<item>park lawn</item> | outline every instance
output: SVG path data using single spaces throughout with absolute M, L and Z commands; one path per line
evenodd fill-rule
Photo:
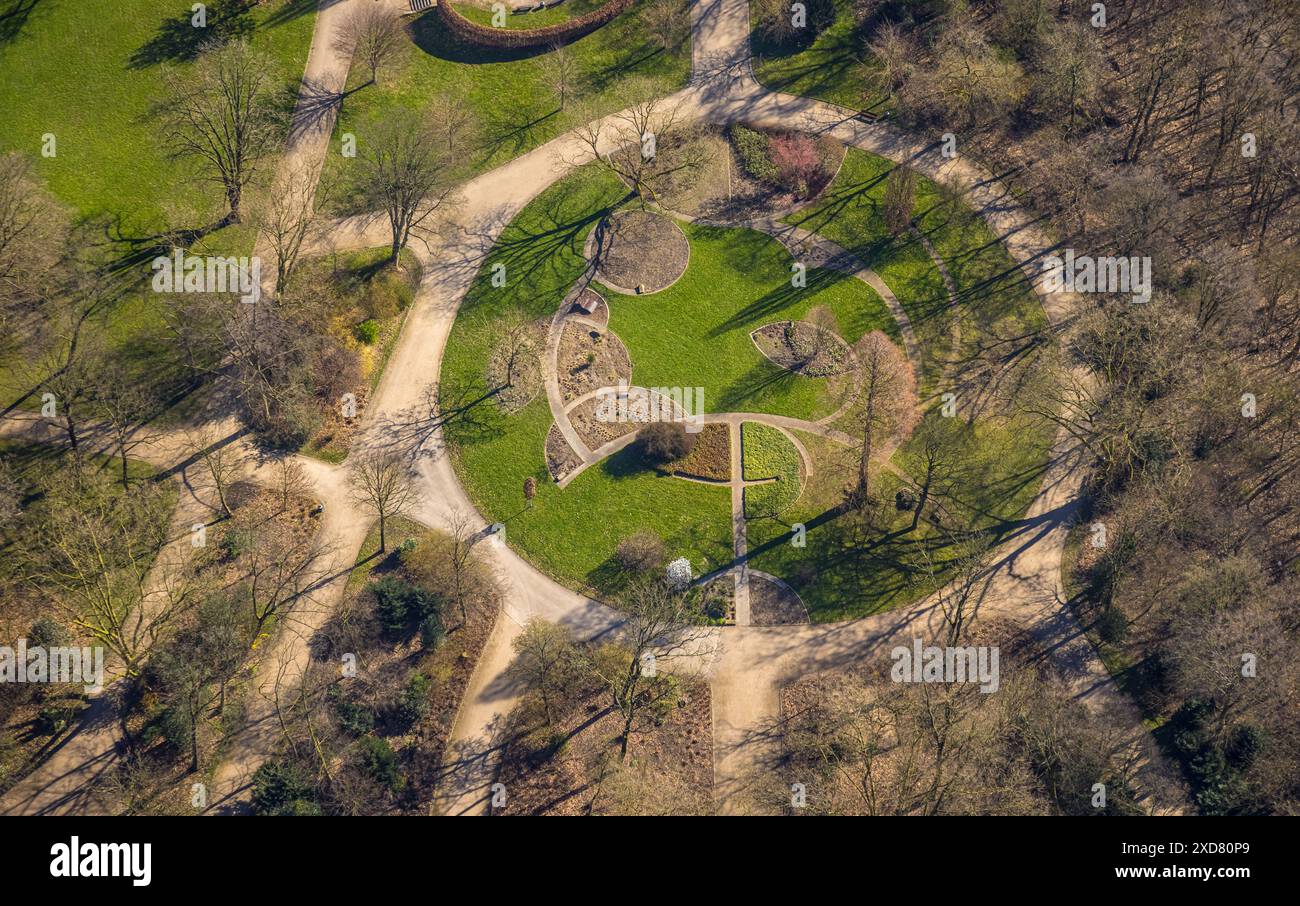
M 762 481 L 766 483 L 746 486 L 744 490 L 745 515 L 747 519 L 779 515 L 798 499 L 802 485 L 802 461 L 798 451 L 788 437 L 780 430 L 774 427 L 754 422 L 746 422 L 741 425 L 742 445 L 742 471 L 745 481 Z
M 690 40 L 684 28 L 678 42 L 666 50 L 656 43 L 641 20 L 651 0 L 644 0 L 606 25 L 566 46 L 579 75 L 563 110 L 545 77 L 545 53 L 474 48 L 458 44 L 441 28 L 435 11 L 429 10 L 410 24 L 413 43 L 391 73 L 381 73 L 380 85 L 364 85 L 370 74 L 355 66 L 348 85 L 355 93 L 348 96 L 336 125 L 335 141 L 344 133 L 353 133 L 363 148 L 370 127 L 394 109 L 428 111 L 435 96 L 446 92 L 461 96 L 479 124 L 480 136 L 475 150 L 458 173 L 466 178 L 501 165 L 593 117 L 620 110 L 629 104 L 626 88 L 644 79 L 653 95 L 668 94 L 686 85 L 690 71 Z M 325 177 L 345 187 L 351 184 L 350 159 L 332 153 L 327 159 Z M 530 28 L 535 16 L 569 16 L 563 4 L 547 13 L 508 16 L 508 25 Z M 458 6 L 469 18 L 491 17 L 491 11 Z M 342 192 L 335 208 L 340 212 L 352 209 L 348 193 Z
M 0 135 L 0 151 L 19 151 L 31 157 L 37 173 L 84 228 L 90 261 L 118 266 L 141 280 L 91 323 L 93 328 L 147 383 L 173 391 L 176 376 L 160 366 L 157 334 L 164 302 L 147 291 L 148 261 L 161 252 L 161 233 L 172 228 L 200 228 L 216 222 L 224 213 L 224 195 L 217 185 L 196 179 L 188 164 L 170 160 L 148 119 L 149 110 L 166 100 L 161 73 L 162 60 L 186 68 L 194 46 L 190 0 L 118 0 L 89 7 L 73 0 L 46 0 L 34 6 L 18 0 L 0 0 L 0 19 L 30 5 L 26 18 L 5 20 L 0 46 L 0 109 L 6 112 Z M 245 18 L 251 42 L 274 58 L 287 85 L 296 86 L 305 66 L 315 19 L 315 5 L 301 0 L 276 0 L 253 8 Z M 250 255 L 255 235 L 247 224 L 210 232 L 193 246 L 193 254 Z M 31 388 L 20 360 L 37 358 L 29 350 L 0 363 L 0 405 L 7 405 Z M 58 151 L 54 158 L 41 157 L 42 135 L 53 133 Z M 252 188 L 244 199 L 249 213 L 261 203 L 262 193 Z M 267 160 L 262 169 L 271 173 L 275 160 Z
M 943 363 L 949 350 L 953 317 L 943 278 L 923 245 L 908 233 L 895 239 L 886 228 L 882 210 L 887 174 L 896 166 L 888 159 L 850 147 L 835 180 L 812 204 L 787 216 L 785 222 L 819 233 L 854 253 L 890 287 L 908 315 L 922 354 L 923 395 L 928 394 L 942 378 Z M 938 189 L 918 173 L 916 195 L 919 209 Z
M 851 109 L 880 114 L 888 108 L 888 98 L 879 90 L 877 78 L 880 68 L 869 53 L 855 17 L 853 0 L 833 0 L 836 11 L 835 21 L 821 32 L 810 45 L 791 52 L 767 44 L 756 30 L 751 36 L 754 53 L 754 72 L 760 82 L 768 88 L 785 93 L 816 98 Z
M 742 228 L 722 228 L 682 223 L 692 249 L 689 264 L 681 279 L 663 291 L 645 295 L 623 295 L 602 287 L 611 311 L 610 328 L 625 344 L 633 363 L 633 382 L 646 387 L 703 387 L 705 412 L 761 412 L 813 419 L 833 413 L 843 398 L 847 378 L 810 378 L 785 370 L 762 355 L 750 337 L 751 331 L 773 322 L 802 319 L 814 305 L 827 306 L 835 316 L 842 336 L 851 344 L 868 331 L 880 330 L 897 339 L 899 330 L 883 301 L 865 284 L 850 275 L 823 269 L 808 270 L 806 288 L 791 286 L 791 256 L 780 243 L 765 234 Z
M 500 320 L 518 312 L 530 319 L 550 318 L 563 295 L 585 268 L 582 252 L 587 234 L 601 216 L 626 195 L 617 179 L 590 167 L 561 180 L 534 200 L 507 226 L 465 298 L 447 344 L 440 384 L 444 411 L 465 407 L 444 428 L 457 473 L 472 501 L 487 520 L 505 524 L 507 543 L 540 569 L 565 584 L 608 594 L 617 582 L 612 560 L 618 541 L 644 528 L 663 536 L 672 557 L 686 556 L 700 575 L 731 561 L 729 490 L 725 487 L 682 480 L 642 468 L 631 449 L 609 458 L 580 475 L 562 491 L 550 479 L 544 459 L 544 441 L 552 420 L 544 393 L 515 414 L 507 415 L 497 406 L 486 386 L 487 359 L 500 338 Z M 526 477 L 535 478 L 538 492 L 528 508 L 521 491 Z M 505 264 L 506 285 L 491 287 L 494 264 Z

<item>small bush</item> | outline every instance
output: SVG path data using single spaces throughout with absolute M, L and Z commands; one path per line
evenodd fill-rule
M 354 326 L 354 334 L 359 341 L 367 345 L 373 345 L 378 338 L 379 330 L 379 323 L 373 319 L 368 319 Z
M 649 530 L 642 530 L 621 541 L 616 548 L 615 559 L 624 570 L 637 573 L 651 571 L 661 566 L 666 558 L 665 544 L 659 536 Z
M 689 454 L 694 445 L 696 436 L 686 431 L 684 425 L 678 422 L 653 422 L 641 431 L 639 442 L 642 457 L 652 465 L 663 465 L 679 459 Z
M 374 711 L 365 705 L 342 698 L 337 698 L 334 703 L 334 711 L 340 729 L 352 736 L 363 736 L 373 730 L 376 721 Z
M 306 813 L 302 809 L 311 807 L 312 784 L 300 767 L 289 763 L 270 761 L 260 766 L 253 776 L 252 802 L 255 813 L 265 815 Z
M 441 644 L 446 634 L 445 628 L 440 614 L 434 613 L 425 618 L 421 623 L 419 629 L 422 648 L 426 650 L 434 650 Z
M 405 786 L 405 781 L 398 767 L 396 754 L 386 740 L 376 737 L 370 736 L 362 739 L 360 743 L 360 762 L 370 777 L 382 786 L 395 793 L 400 791 Z
M 429 695 L 432 685 L 430 677 L 425 674 L 416 672 L 411 676 L 405 688 L 400 695 L 396 711 L 400 720 L 408 725 L 416 722 L 425 716 L 429 710 Z
M 769 183 L 778 183 L 780 176 L 779 170 L 772 160 L 768 136 L 735 123 L 730 128 L 730 137 L 745 170 L 752 178 Z
M 47 617 L 41 617 L 33 623 L 28 633 L 28 641 L 30 646 L 51 647 L 67 645 L 70 637 L 64 627 L 57 622 Z
M 376 616 L 385 632 L 394 635 L 402 635 L 431 615 L 440 612 L 441 600 L 431 592 L 392 576 L 386 576 L 367 587 L 376 600 Z

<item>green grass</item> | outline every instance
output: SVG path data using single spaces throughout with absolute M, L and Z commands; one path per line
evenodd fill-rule
M 802 319 L 813 306 L 826 306 L 835 315 L 842 336 L 851 343 L 870 330 L 881 330 L 896 338 L 899 330 L 883 301 L 866 285 L 850 275 L 822 269 L 809 270 L 805 288 L 791 286 L 791 256 L 776 240 L 752 230 L 709 227 L 687 223 L 681 225 L 691 243 L 691 259 L 684 275 L 667 290 L 643 296 L 622 295 L 601 287 L 611 306 L 610 329 L 625 342 L 633 363 L 633 382 L 647 387 L 703 387 L 705 410 L 761 412 L 813 419 L 835 412 L 844 395 L 847 379 L 808 378 L 784 369 L 762 356 L 750 337 L 752 330 L 777 321 Z
M 857 24 L 852 0 L 834 0 L 835 21 L 820 32 L 810 44 L 794 48 L 775 47 L 764 41 L 757 30 L 750 36 L 755 53 L 754 70 L 760 82 L 769 88 L 786 93 L 815 98 L 856 110 L 881 113 L 887 108 L 887 99 L 877 88 L 876 76 L 879 68 L 865 48 L 865 38 Z
M 707 572 L 731 561 L 729 494 L 727 488 L 682 480 L 644 469 L 629 449 L 587 470 L 561 491 L 549 478 L 544 461 L 544 440 L 552 419 L 543 394 L 514 415 L 504 415 L 487 393 L 485 378 L 488 357 L 499 339 L 498 321 L 516 311 L 530 319 L 551 316 L 559 299 L 583 271 L 582 247 L 597 219 L 626 194 L 615 179 L 588 168 L 557 183 L 526 207 L 505 230 L 464 300 L 447 345 L 441 385 L 444 411 L 472 402 L 445 427 L 458 475 L 484 518 L 505 523 L 507 542 L 546 573 L 567 584 L 606 593 L 617 585 L 612 559 L 619 540 L 646 528 L 664 537 L 671 557 L 688 556 L 698 574 Z M 537 496 L 526 508 L 521 486 L 529 475 L 537 480 Z M 492 268 L 497 262 L 506 265 L 506 286 L 491 287 Z
M 461 96 L 479 123 L 480 140 L 462 169 L 462 175 L 473 175 L 504 163 L 585 122 L 589 115 L 602 115 L 624 108 L 628 102 L 626 86 L 644 78 L 654 94 L 668 94 L 686 85 L 690 70 L 690 41 L 684 29 L 678 43 L 666 51 L 654 41 L 642 20 L 650 0 L 642 0 L 636 6 L 590 34 L 566 46 L 578 73 L 573 93 L 562 110 L 545 76 L 544 53 L 466 47 L 453 41 L 441 28 L 435 11 L 430 11 L 412 21 L 413 43 L 401 64 L 390 74 L 381 73 L 380 84 L 362 87 L 347 98 L 336 127 L 335 144 L 342 133 L 354 133 L 362 145 L 373 124 L 394 109 L 429 110 L 434 96 L 446 92 Z M 535 27 L 579 12 L 565 4 L 544 13 L 507 16 L 510 27 Z M 327 177 L 350 184 L 349 161 L 336 153 L 327 157 Z M 470 19 L 490 21 L 491 11 L 458 6 Z M 349 85 L 356 89 L 368 80 L 368 74 L 355 67 Z
M 781 514 L 798 499 L 801 488 L 802 463 L 798 450 L 785 434 L 776 427 L 746 421 L 741 427 L 742 441 L 742 470 L 745 481 L 773 480 L 762 484 L 747 486 L 744 491 L 745 517 L 750 519 Z
M 502 235 L 461 308 L 444 360 L 443 407 L 476 400 L 447 426 L 458 473 L 485 517 L 506 522 L 509 543 L 557 580 L 599 589 L 609 588 L 615 574 L 610 559 L 619 539 L 647 527 L 667 538 L 671 555 L 687 555 L 700 573 L 730 562 L 727 489 L 663 478 L 640 467 L 630 449 L 587 471 L 561 492 L 544 472 L 543 443 L 552 418 L 542 396 L 514 416 L 503 415 L 486 393 L 486 361 L 499 336 L 499 320 L 514 311 L 530 319 L 546 318 L 582 270 L 581 248 L 594 222 L 624 199 L 623 187 L 610 177 L 588 168 L 556 184 L 527 207 Z M 965 447 L 944 500 L 945 531 L 924 520 L 911 530 L 911 514 L 891 507 L 903 479 L 885 470 L 874 478 L 883 524 L 868 525 L 859 514 L 843 511 L 844 486 L 855 470 L 852 450 L 820 436 L 803 437 L 815 465 L 802 491 L 777 514 L 750 520 L 751 563 L 791 582 L 817 622 L 860 616 L 916 601 L 950 576 L 955 555 L 953 532 L 984 531 L 1001 541 L 1035 529 L 1018 521 L 1038 491 L 1052 433 L 1047 423 L 991 412 L 957 426 Z M 636 383 L 653 386 L 704 386 L 707 411 L 753 410 L 812 417 L 833 407 L 815 380 L 782 374 L 756 351 L 747 333 L 761 324 L 801 316 L 815 303 L 831 308 L 850 342 L 871 328 L 897 333 L 883 303 L 858 282 L 829 272 L 809 272 L 808 288 L 795 291 L 788 283 L 790 258 L 777 243 L 754 231 L 685 226 L 693 255 L 683 278 L 663 292 L 633 297 L 610 293 L 611 329 L 624 340 L 632 358 Z M 887 162 L 852 151 L 846 181 L 800 217 L 872 262 L 907 307 L 928 360 L 940 372 L 953 317 L 937 268 L 917 241 L 887 239 L 877 208 Z M 985 267 L 998 267 L 1001 245 L 960 247 L 992 238 L 968 217 L 923 220 L 941 253 L 960 266 L 965 308 L 963 344 L 978 340 L 985 325 L 1004 325 L 1009 317 L 1031 325 L 1043 317 L 1034 297 L 984 292 Z M 897 469 L 918 475 L 916 444 L 904 443 L 893 459 Z M 927 219 L 936 190 L 923 182 L 918 188 L 918 211 Z M 533 509 L 523 507 L 522 481 L 531 474 L 539 483 Z M 506 287 L 492 288 L 487 277 L 496 262 L 506 267 Z M 805 548 L 790 543 L 795 522 L 808 528 Z M 775 496 L 798 487 L 792 480 L 764 486 Z M 769 468 L 750 459 L 745 467 L 751 476 Z M 783 437 L 782 458 L 798 454 Z M 922 554 L 928 551 L 937 572 L 925 569 Z
M 170 160 L 149 119 L 151 109 L 166 101 L 160 60 L 186 68 L 194 34 L 190 0 L 119 0 L 90 7 L 74 0 L 43 0 L 33 6 L 21 0 L 0 0 L 0 151 L 19 151 L 30 157 L 51 191 L 70 208 L 94 262 L 132 262 L 126 273 L 144 280 L 160 234 L 170 228 L 198 228 L 211 225 L 224 214 L 222 193 L 216 185 L 196 179 L 188 165 Z M 137 284 L 91 324 L 127 364 L 133 375 L 170 393 L 177 377 L 160 366 L 161 346 L 157 339 L 162 301 Z M 296 86 L 304 68 L 315 18 L 315 5 L 296 0 L 280 0 L 255 8 L 247 17 L 251 42 L 274 58 L 287 85 Z M 217 230 L 196 243 L 194 254 L 249 255 L 254 235 L 248 225 Z M 29 388 L 21 362 L 33 356 L 29 350 L 0 363 L 0 405 L 7 405 Z M 40 156 L 43 134 L 55 134 L 58 154 L 52 159 Z M 259 203 L 254 191 L 244 201 L 250 211 Z M 31 8 L 24 18 L 17 10 Z
M 503 27 L 509 29 L 534 29 L 561 23 L 582 15 L 602 5 L 601 0 L 565 0 L 567 1 L 543 10 L 515 13 L 507 9 Z M 484 25 L 493 25 L 494 12 L 490 9 L 466 3 L 455 3 L 454 8 L 465 18 L 473 22 Z

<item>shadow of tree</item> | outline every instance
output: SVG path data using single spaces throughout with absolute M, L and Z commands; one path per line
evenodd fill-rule
M 33 12 L 41 0 L 9 0 L 0 6 L 0 45 L 7 44 L 17 38 L 27 24 Z
M 253 0 L 214 0 L 208 6 L 206 13 L 206 26 L 196 26 L 194 19 L 196 13 L 187 10 L 177 17 L 164 20 L 154 36 L 131 55 L 128 65 L 132 69 L 142 69 L 164 63 L 180 63 L 194 61 L 206 44 L 219 43 L 249 35 L 257 28 L 250 11 L 257 5 Z

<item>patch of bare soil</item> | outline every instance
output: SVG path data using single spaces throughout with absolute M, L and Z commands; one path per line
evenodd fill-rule
M 630 381 L 632 366 L 626 347 L 613 332 L 599 330 L 580 323 L 570 322 L 563 325 L 557 359 L 557 376 L 565 403 L 602 387 L 617 385 L 621 381 Z
M 713 776 L 710 690 L 706 683 L 688 678 L 675 678 L 679 688 L 667 703 L 669 707 L 653 720 L 643 721 L 632 730 L 627 761 L 620 764 L 618 738 L 622 728 L 620 715 L 610 707 L 608 691 L 595 688 L 586 691 L 555 721 L 551 730 L 518 731 L 504 748 L 499 776 L 507 791 L 506 804 L 492 813 L 496 815 L 686 814 L 705 814 L 711 810 Z
M 667 217 L 645 211 L 633 210 L 613 214 L 598 228 L 595 239 L 598 275 L 602 282 L 641 293 L 656 292 L 675 282 L 686 269 L 689 259 L 689 243 L 679 226 Z
M 546 325 L 534 323 L 509 332 L 494 349 L 489 358 L 486 377 L 489 387 L 500 388 L 494 397 L 498 406 L 507 413 L 513 413 L 523 408 L 535 398 L 542 387 L 542 355 L 545 349 Z
M 545 442 L 545 454 L 549 473 L 554 481 L 558 481 L 578 467 L 581 463 L 581 458 L 573 449 L 555 424 L 551 424 Z
M 750 574 L 750 591 L 751 625 L 766 626 L 803 624 L 809 622 L 807 611 L 797 593 L 787 587 L 774 582 L 764 577 Z
M 597 417 L 597 409 L 603 402 L 601 398 L 597 397 L 586 401 L 577 406 L 568 413 L 571 423 L 578 435 L 588 447 L 594 450 L 624 435 L 638 430 L 640 426 L 638 422 L 604 420 Z
M 727 424 L 711 423 L 703 426 L 696 436 L 694 444 L 689 454 L 671 465 L 671 472 L 676 475 L 714 481 L 730 481 L 730 434 Z
M 657 195 L 658 202 L 667 209 L 691 216 L 702 216 L 724 204 L 729 198 L 733 150 L 722 131 L 712 127 L 700 129 L 690 140 L 694 146 L 685 149 L 688 154 L 700 153 L 706 163 L 689 179 L 670 179 Z
M 853 368 L 852 352 L 844 340 L 829 330 L 801 321 L 784 321 L 762 326 L 753 332 L 752 337 L 760 352 L 772 362 L 785 369 L 807 377 L 827 377 L 847 373 Z

